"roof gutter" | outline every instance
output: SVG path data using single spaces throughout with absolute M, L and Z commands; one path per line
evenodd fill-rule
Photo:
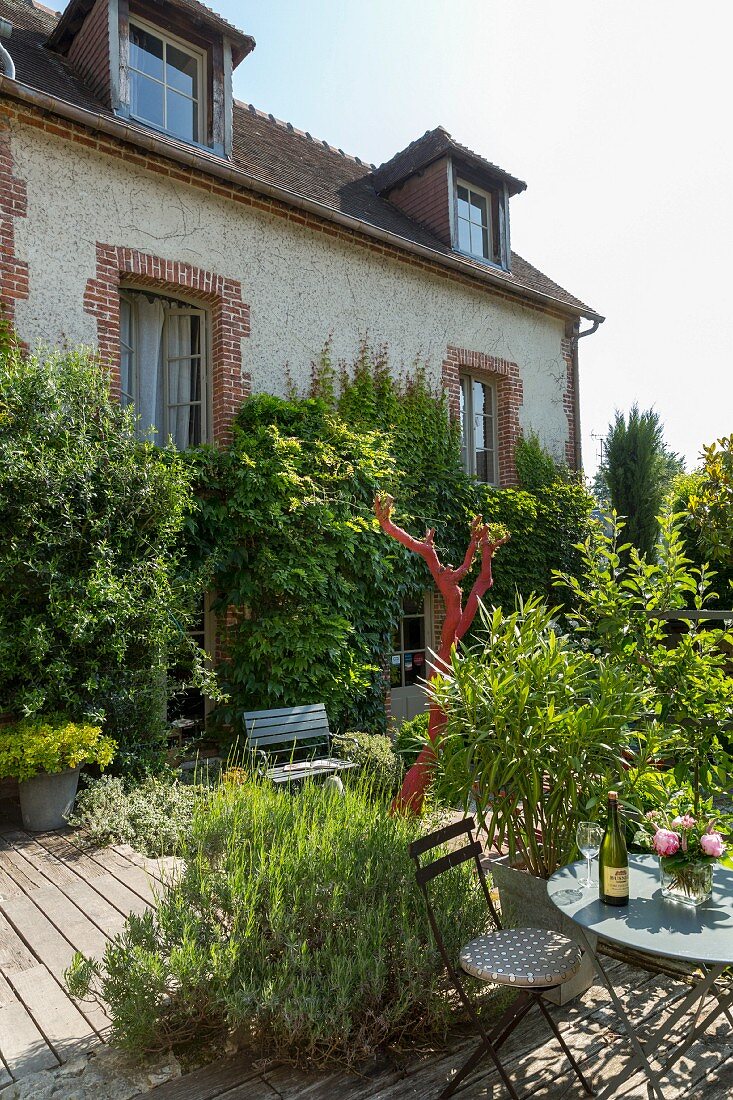
M 574 310 L 559 299 L 516 283 L 509 283 L 487 270 L 477 269 L 452 256 L 412 241 L 291 191 L 265 182 L 223 161 L 196 150 L 181 147 L 123 120 L 85 109 L 16 81 L 11 82 L 0 74 L 0 92 L 33 107 L 106 134 L 231 183 L 248 189 L 386 243 L 424 259 L 443 268 L 447 267 L 476 282 L 491 285 L 502 291 L 552 308 L 564 316 L 576 317 L 583 316 L 599 324 L 605 319 L 595 312 Z
M 573 409 L 574 423 L 576 427 L 574 445 L 575 470 L 582 470 L 582 441 L 579 429 L 580 423 L 580 393 L 578 339 L 591 335 L 596 332 L 603 319 L 595 317 L 591 326 L 583 331 L 579 331 L 579 325 L 575 324 L 572 341 L 572 359 L 571 364 L 573 388 Z

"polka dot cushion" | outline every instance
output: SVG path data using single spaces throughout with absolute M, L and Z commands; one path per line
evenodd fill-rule
M 487 981 L 523 987 L 547 987 L 559 985 L 573 976 L 580 969 L 582 953 L 580 948 L 568 938 L 555 932 L 532 928 L 524 928 L 513 930 L 502 930 L 478 937 L 463 948 L 460 954 L 460 964 L 467 973 Z

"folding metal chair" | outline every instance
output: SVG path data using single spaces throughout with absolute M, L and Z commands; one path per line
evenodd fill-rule
M 481 1038 L 480 1044 L 441 1094 L 441 1100 L 451 1096 L 461 1083 L 486 1055 L 491 1058 L 510 1096 L 515 1100 L 519 1097 L 499 1058 L 499 1048 L 534 1006 L 541 1012 L 588 1095 L 593 1095 L 593 1091 L 563 1039 L 542 998 L 542 993 L 558 987 L 577 972 L 581 964 L 582 950 L 569 938 L 550 931 L 535 928 L 503 929 L 491 897 L 481 862 L 482 846 L 474 835 L 475 821 L 467 818 L 424 836 L 410 845 L 409 852 L 416 865 L 416 879 L 425 899 L 430 927 L 449 975 Z M 460 979 L 457 969 L 447 951 L 437 922 L 427 886 L 436 877 L 471 859 L 475 864 L 494 928 L 492 932 L 480 936 L 462 948 L 459 955 L 460 968 L 466 973 L 488 982 L 517 989 L 517 995 L 490 1030 L 486 1029 Z M 466 843 L 424 865 L 420 864 L 420 855 L 464 835 Z

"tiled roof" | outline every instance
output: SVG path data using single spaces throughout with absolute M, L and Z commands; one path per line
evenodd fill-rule
M 191 16 L 195 22 L 224 33 L 231 39 L 234 47 L 234 63 L 238 64 L 255 46 L 255 40 L 241 31 L 199 0 L 166 0 L 171 6 Z M 57 22 L 49 40 L 51 47 L 64 53 L 73 35 L 94 5 L 95 0 L 70 0 Z
M 374 171 L 374 184 L 377 191 L 384 193 L 413 174 L 441 157 L 448 155 L 456 156 L 467 162 L 481 173 L 506 183 L 510 194 L 514 195 L 526 189 L 526 183 L 516 178 L 459 143 L 443 127 L 439 126 L 423 135 Z
M 372 227 L 430 251 L 435 262 L 458 266 L 468 274 L 487 277 L 519 295 L 526 290 L 550 298 L 577 315 L 597 317 L 598 314 L 513 252 L 511 272 L 506 272 L 453 252 L 426 227 L 409 217 L 380 194 L 385 179 L 417 160 L 415 149 L 424 143 L 417 156 L 424 156 L 428 137 L 442 134 L 428 145 L 433 152 L 447 139 L 453 149 L 463 149 L 442 129 L 430 132 L 378 169 L 259 110 L 234 101 L 232 166 L 250 177 L 254 186 L 272 187 L 318 205 L 327 217 L 329 210 L 361 222 L 366 233 Z M 0 0 L 0 15 L 13 23 L 13 35 L 7 43 L 16 65 L 17 81 L 69 104 L 114 120 L 114 112 L 103 105 L 77 76 L 66 59 L 44 46 L 58 19 L 27 0 Z M 172 138 L 163 138 L 172 155 L 190 152 L 191 147 Z M 135 132 L 150 133 L 144 126 L 125 120 L 127 138 L 134 140 Z M 228 163 L 212 155 L 202 155 L 213 163 Z M 483 165 L 498 173 L 502 171 L 482 160 Z M 197 0 L 177 0 L 200 7 Z

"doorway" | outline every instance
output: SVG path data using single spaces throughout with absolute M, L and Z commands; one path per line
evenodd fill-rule
M 404 600 L 400 621 L 394 633 L 390 661 L 390 682 L 391 694 L 390 715 L 397 729 L 405 721 L 427 710 L 429 706 L 424 684 L 429 673 L 429 651 L 433 647 L 432 614 L 432 593 L 427 592 L 423 599 Z

